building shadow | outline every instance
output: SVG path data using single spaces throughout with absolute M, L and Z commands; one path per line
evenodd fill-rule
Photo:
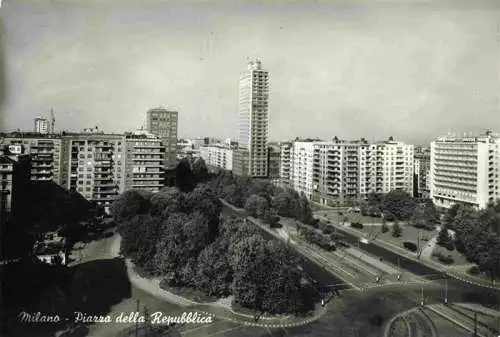
M 0 336 L 53 336 L 55 332 L 65 329 L 70 322 L 74 322 L 74 312 L 81 312 L 91 316 L 98 315 L 104 316 L 110 313 L 112 307 L 124 300 L 131 297 L 131 288 L 124 261 L 118 257 L 114 259 L 98 260 L 71 267 L 52 266 L 33 260 L 26 260 L 2 266 L 1 291 Z M 34 323 L 22 322 L 20 314 L 24 312 L 31 313 L 41 312 L 60 316 L 60 322 L 46 323 Z M 88 331 L 86 327 L 80 327 L 79 331 L 84 337 Z
M 69 238 L 68 242 L 74 242 L 78 237 L 85 236 L 88 229 L 80 223 L 93 215 L 93 205 L 76 192 L 67 190 L 53 182 L 32 182 L 22 191 L 18 191 L 22 195 L 14 216 L 7 224 L 2 233 L 2 258 L 8 260 L 27 256 L 31 254 L 35 241 L 44 233 L 60 230 L 67 231 L 63 234 Z
M 2 20 L 0 17 L 0 130 L 5 130 L 5 126 L 6 114 L 4 107 L 8 91 L 6 78 L 5 53 L 5 28 Z

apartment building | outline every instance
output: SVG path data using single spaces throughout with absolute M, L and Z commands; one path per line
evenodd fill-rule
M 21 145 L 26 153 L 31 156 L 31 181 L 52 181 L 62 186 L 65 175 L 61 169 L 63 154 L 63 138 L 59 135 L 51 134 L 29 133 L 17 133 L 3 134 L 0 145 Z
M 361 199 L 371 192 L 382 193 L 387 193 L 392 190 L 402 190 L 413 194 L 413 146 L 391 140 L 370 144 L 365 140 L 348 142 L 336 139 L 331 141 L 295 141 L 290 147 L 287 143 L 281 145 L 281 158 L 280 177 L 284 183 L 289 175 L 289 185 L 299 192 L 303 192 L 308 198 L 319 203 L 332 205 Z
M 226 170 L 233 170 L 233 153 L 234 149 L 229 146 L 221 145 L 213 145 L 209 146 L 200 147 L 200 155 L 205 161 L 207 165 L 216 168 L 220 168 Z
M 124 188 L 147 191 L 155 193 L 165 186 L 165 173 L 163 163 L 165 152 L 165 148 L 162 143 L 162 140 L 154 135 L 147 132 L 137 132 L 125 134 L 125 165 Z
M 271 181 L 275 182 L 279 182 L 280 176 L 280 165 L 281 149 L 279 144 L 273 144 L 268 146 L 268 177 Z
M 46 134 L 50 132 L 51 130 L 51 126 L 49 120 L 48 120 L 44 118 L 35 118 L 34 121 L 34 132 L 37 133 L 42 134 Z
M 125 181 L 126 141 L 124 136 L 120 134 L 107 134 L 94 132 L 96 133 L 81 133 L 67 134 L 63 136 L 64 140 L 67 145 L 67 156 L 64 158 L 62 168 L 67 174 L 64 187 L 68 189 L 74 189 L 78 192 L 86 199 L 98 205 L 108 208 L 117 195 L 125 190 Z
M 147 113 L 147 130 L 151 133 L 161 138 L 165 148 L 164 161 L 165 168 L 171 168 L 176 166 L 177 162 L 177 148 L 178 126 L 178 112 L 159 107 L 159 108 L 150 109 Z
M 448 135 L 437 139 L 431 143 L 430 184 L 430 195 L 434 203 L 438 206 L 447 208 L 456 203 L 472 206 L 477 209 L 482 209 L 490 202 L 500 197 L 498 172 L 500 167 L 500 136 L 489 131 L 482 135 L 466 136 Z
M 240 149 L 236 157 L 234 173 L 241 175 L 245 175 L 253 177 L 268 177 L 268 150 L 267 146 L 268 140 L 268 103 L 269 97 L 268 72 L 263 69 L 260 61 L 253 61 L 248 63 L 247 70 L 240 75 L 239 94 L 239 127 L 238 142 Z
M 279 175 L 280 179 L 280 184 L 287 186 L 289 186 L 291 181 L 293 149 L 294 149 L 293 142 L 280 142 L 279 147 L 280 145 L 280 171 Z
M 429 184 L 428 180 L 430 171 L 430 149 L 422 149 L 415 152 L 414 165 L 414 196 L 416 197 L 425 198 L 429 196 Z
M 22 207 L 24 203 L 24 199 L 27 195 L 30 182 L 30 167 L 31 163 L 30 156 L 24 153 L 24 148 L 20 145 L 0 146 L 0 231 L 3 231 L 7 222 L 11 219 L 17 216 L 20 210 L 25 211 Z

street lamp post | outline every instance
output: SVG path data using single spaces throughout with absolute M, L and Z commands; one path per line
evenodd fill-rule
M 401 257 L 397 256 L 397 260 L 398 276 L 397 275 L 398 282 L 401 278 L 401 273 L 402 275 L 400 263 L 400 258 Z
M 445 295 L 444 302 L 446 306 L 448 303 L 448 279 L 445 275 L 444 283 L 445 281 Z
M 424 296 L 423 283 L 421 283 L 421 300 L 420 305 L 423 306 L 424 306 Z
M 420 229 L 418 229 L 417 240 L 417 258 L 420 259 L 420 241 L 421 233 Z

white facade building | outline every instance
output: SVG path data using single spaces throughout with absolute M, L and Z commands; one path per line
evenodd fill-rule
M 230 147 L 218 145 L 214 145 L 212 146 L 200 147 L 200 155 L 205 161 L 207 165 L 219 168 L 226 170 L 232 170 L 233 156 L 233 151 Z
M 293 142 L 280 142 L 280 164 L 279 171 L 280 171 L 279 175 L 280 183 L 285 185 L 289 185 L 291 180 L 291 171 L 292 165 L 291 160 L 293 153 Z
M 291 165 L 293 168 L 290 175 L 291 181 L 291 186 L 299 193 L 303 192 L 310 200 L 312 198 L 313 186 L 313 164 L 314 158 L 313 158 L 315 143 L 311 142 L 293 142 L 293 157 L 291 157 Z
M 281 158 L 280 177 L 284 184 L 289 176 L 289 185 L 299 192 L 304 192 L 311 200 L 324 204 L 331 204 L 364 198 L 369 192 L 384 193 L 394 190 L 402 190 L 413 195 L 413 145 L 409 145 L 399 142 L 389 141 L 370 144 L 364 140 L 349 142 L 339 140 L 327 141 L 305 141 L 294 142 L 290 148 L 285 143 L 281 148 Z
M 268 174 L 268 166 L 267 162 L 268 158 L 268 100 L 269 96 L 268 77 L 268 72 L 262 69 L 260 61 L 249 62 L 247 71 L 241 74 L 239 88 L 239 133 L 238 142 L 239 146 L 243 151 L 240 153 L 247 158 L 239 158 L 238 165 L 237 174 L 246 175 L 253 177 L 266 177 Z
M 49 133 L 50 129 L 50 121 L 44 118 L 35 118 L 34 121 L 34 132 L 37 133 L 41 134 L 45 134 Z
M 448 208 L 457 203 L 473 206 L 478 209 L 484 208 L 489 201 L 493 201 L 500 197 L 498 172 L 500 167 L 500 137 L 488 131 L 485 135 L 477 136 L 447 136 L 439 138 L 431 143 L 430 196 L 437 206 Z

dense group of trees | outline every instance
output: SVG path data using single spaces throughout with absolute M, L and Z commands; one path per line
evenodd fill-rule
M 280 188 L 265 180 L 259 180 L 238 176 L 228 171 L 221 171 L 218 175 L 211 180 L 211 185 L 219 196 L 231 204 L 237 207 L 244 208 L 252 215 L 265 220 L 272 224 L 277 221 L 277 216 L 288 217 L 296 219 L 304 223 L 309 224 L 314 222 L 313 214 L 308 199 L 304 194 L 300 194 L 293 190 Z
M 493 277 L 493 275 L 500 276 L 500 203 L 490 203 L 485 210 L 475 210 L 466 206 L 455 205 L 449 209 L 444 218 L 444 229 L 450 229 L 455 232 L 454 239 L 454 243 L 457 250 L 464 254 L 469 261 L 478 264 L 480 272 L 484 272 Z M 443 232 L 441 240 L 453 239 L 444 235 Z
M 310 228 L 311 227 L 301 225 L 299 228 L 299 232 L 306 241 L 310 243 L 314 244 L 325 250 L 330 251 L 335 251 L 336 247 L 333 233 L 329 236 L 323 229 L 323 233 L 319 233 L 316 229 Z M 327 228 L 329 227 L 324 227 Z
M 143 270 L 154 275 L 161 276 L 168 285 L 190 287 L 204 292 L 210 296 L 222 297 L 233 294 L 237 304 L 264 312 L 301 312 L 311 309 L 311 304 L 308 298 L 311 290 L 301 283 L 305 275 L 297 268 L 298 262 L 294 254 L 283 244 L 273 240 L 267 242 L 254 226 L 238 218 L 221 217 L 222 204 L 213 188 L 206 184 L 199 184 L 189 192 L 184 192 L 176 187 L 167 187 L 153 195 L 132 191 L 128 191 L 119 196 L 111 208 L 113 216 L 120 222 L 118 229 L 122 237 L 122 254 L 128 257 Z M 269 211 L 269 201 L 262 195 L 256 194 L 247 201 L 247 207 L 260 216 Z
M 417 206 L 417 201 L 409 194 L 403 191 L 398 190 L 394 190 L 386 194 L 376 193 L 373 192 L 367 195 L 367 199 L 360 204 L 360 210 L 363 215 L 368 216 L 379 217 L 381 216 L 388 221 L 393 221 L 394 219 L 405 220 L 411 219 Z

